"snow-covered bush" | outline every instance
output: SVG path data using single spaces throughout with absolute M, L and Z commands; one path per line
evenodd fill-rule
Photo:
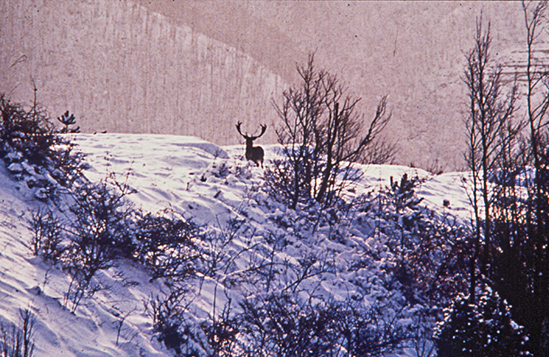
M 438 324 L 435 333 L 436 346 L 440 357 L 487 356 L 524 356 L 531 355 L 526 348 L 527 337 L 523 328 L 514 322 L 511 316 L 511 308 L 504 299 L 500 298 L 499 294 L 486 285 L 478 295 L 478 302 L 472 304 L 468 296 L 461 295 L 457 297 L 450 307 L 444 310 L 444 320 Z
M 379 196 L 371 202 L 378 203 L 369 209 L 375 210 L 375 215 L 379 217 L 378 228 L 384 234 L 390 237 L 386 244 L 394 255 L 395 266 L 391 270 L 409 302 L 427 304 L 428 306 L 441 308 L 447 305 L 459 292 L 464 292 L 468 285 L 465 272 L 468 268 L 471 249 L 468 238 L 469 234 L 468 228 L 451 215 L 438 213 L 425 207 L 420 207 L 421 200 L 417 197 L 415 190 L 422 181 L 417 178 L 410 178 L 405 174 L 398 181 L 391 179 L 391 185 L 380 192 Z
M 238 340 L 240 329 L 240 322 L 232 313 L 230 299 L 218 316 L 210 315 L 205 319 L 196 319 L 189 312 L 188 308 L 190 304 L 186 299 L 189 292 L 169 283 L 170 292 L 162 296 L 151 297 L 147 303 L 146 307 L 153 320 L 153 330 L 158 340 L 162 342 L 178 356 L 211 357 L 222 357 L 243 356 Z
M 24 180 L 29 189 L 33 190 L 34 196 L 41 200 L 56 198 L 59 187 L 69 187 L 82 176 L 82 171 L 86 166 L 83 160 L 84 155 L 80 152 L 75 151 L 75 145 L 67 138 L 59 134 L 46 112 L 40 108 L 36 102 L 27 110 L 21 105 L 12 102 L 4 95 L 0 95 L 0 157 L 4 162 L 9 172 L 18 180 Z M 74 124 L 74 116 L 69 116 L 67 120 L 64 115 L 58 119 L 65 124 L 67 131 L 70 125 Z
M 243 303 L 243 312 L 237 319 L 245 342 L 242 347 L 245 351 L 244 355 L 252 357 L 279 356 L 358 356 L 380 355 L 401 346 L 408 340 L 410 333 L 407 326 L 394 323 L 398 319 L 383 318 L 383 312 L 365 306 L 358 301 L 351 299 L 341 302 L 329 301 L 321 299 L 315 303 L 313 299 L 301 304 L 295 296 L 274 294 L 261 299 L 250 300 Z
M 110 267 L 114 259 L 129 256 L 133 253 L 131 226 L 134 218 L 134 212 L 123 198 L 130 192 L 130 188 L 113 180 L 106 180 L 96 184 L 89 182 L 79 186 L 77 190 L 72 190 L 64 198 L 69 202 L 67 211 L 56 210 L 51 208 L 40 208 L 32 213 L 32 217 L 29 223 L 33 234 L 31 241 L 31 248 L 34 253 L 55 264 L 59 262 L 63 268 L 75 274 L 82 275 L 85 270 L 89 270 L 85 275 L 88 280 L 92 278 L 96 271 Z
M 185 313 L 184 296 L 185 292 L 178 289 L 173 289 L 170 293 L 163 297 L 158 296 L 150 298 L 146 307 L 153 320 L 153 329 L 159 341 L 164 343 L 167 348 L 171 349 L 179 356 L 190 356 L 194 354 L 195 350 L 190 351 L 187 349 L 184 355 L 182 348 L 190 339 L 190 331 L 188 331 L 185 319 Z
M 46 209 L 39 209 L 32 213 L 32 217 L 30 221 L 30 227 L 33 234 L 31 241 L 31 249 L 36 256 L 40 256 L 53 264 L 57 264 L 63 253 L 65 248 L 62 244 L 63 238 L 63 225 L 60 219 L 56 217 L 52 210 Z
M 242 306 L 244 311 L 240 317 L 242 327 L 246 334 L 247 343 L 245 347 L 247 356 L 268 356 L 272 355 L 281 356 L 323 356 L 334 355 L 333 350 L 338 348 L 338 332 L 335 325 L 339 313 L 336 307 L 329 304 L 318 304 L 314 307 L 309 304 L 302 306 L 290 295 L 275 294 L 262 299 L 255 299 L 251 301 L 245 301 Z
M 99 285 L 93 283 L 93 279 L 98 271 L 110 268 L 115 260 L 122 257 L 130 256 L 133 252 L 131 227 L 133 211 L 125 201 L 124 196 L 130 193 L 131 189 L 126 185 L 113 181 L 111 183 L 104 181 L 96 184 L 88 183 L 81 185 L 77 191 L 73 191 L 71 196 L 73 203 L 68 207 L 71 215 L 64 230 L 67 238 L 67 242 L 60 259 L 63 267 L 71 276 L 72 280 L 66 295 L 66 302 L 71 304 L 71 310 L 75 311 L 83 297 L 87 294 L 91 295 L 99 289 Z
M 32 357 L 34 353 L 34 327 L 36 320 L 35 315 L 27 309 L 28 310 L 19 310 L 20 320 L 20 325 L 11 324 L 7 324 L 0 323 L 0 353 L 2 357 Z
M 29 110 L 25 110 L 21 105 L 13 103 L 3 95 L 0 98 L 0 110 L 2 114 L 2 120 L 0 128 L 0 134 L 2 141 L 2 146 L 1 151 L 4 156 L 12 150 L 19 153 L 32 165 L 38 165 L 42 166 L 46 165 L 53 154 L 53 146 L 55 142 L 54 128 L 47 115 L 37 104 L 33 105 Z
M 131 256 L 150 270 L 151 280 L 161 278 L 174 278 L 181 279 L 193 273 L 194 269 L 193 261 L 198 255 L 193 238 L 200 234 L 198 226 L 172 211 L 165 210 L 155 215 L 150 213 L 138 213 L 133 229 L 134 248 Z
M 127 184 L 118 182 L 113 175 L 105 180 L 95 183 L 87 182 L 78 186 L 78 190 L 73 190 L 65 197 L 70 203 L 67 211 L 63 212 L 46 209 L 40 209 L 32 213 L 30 224 L 33 234 L 30 245 L 33 253 L 54 264 L 59 264 L 71 277 L 71 282 L 66 293 L 65 302 L 74 312 L 84 297 L 90 297 L 101 288 L 100 284 L 94 281 L 97 273 L 115 266 L 118 261 L 124 259 L 134 260 L 142 264 L 149 272 L 152 280 L 160 278 L 183 279 L 194 272 L 194 260 L 199 257 L 193 239 L 201 233 L 199 227 L 172 211 L 165 210 L 155 215 L 134 210 L 125 197 L 134 192 Z
M 187 308 L 182 291 L 173 290 L 169 295 L 152 299 L 147 304 L 153 319 L 156 337 L 179 356 L 231 356 L 256 357 L 279 356 L 293 357 L 308 356 L 337 356 L 341 357 L 382 355 L 406 345 L 414 335 L 409 325 L 399 323 L 399 319 L 406 316 L 392 316 L 382 307 L 367 307 L 359 301 L 350 299 L 340 302 L 318 299 L 299 302 L 296 294 L 270 294 L 264 297 L 244 300 L 238 309 L 233 312 L 230 299 L 218 316 L 211 316 L 201 320 L 193 319 Z
M 207 356 L 224 357 L 243 356 L 242 349 L 239 341 L 241 326 L 239 319 L 232 314 L 231 305 L 231 301 L 229 300 L 218 317 L 210 315 L 208 319 L 202 322 L 198 325 L 202 336 L 200 346 L 205 351 Z
M 421 207 L 415 192 L 418 182 L 405 176 L 377 194 L 359 195 L 351 202 L 324 209 L 316 202 L 293 211 L 261 190 L 249 193 L 250 205 L 263 209 L 265 221 L 260 225 L 247 213 L 251 208 L 241 207 L 242 218 L 229 220 L 226 227 L 207 227 L 219 233 L 206 235 L 199 244 L 200 258 L 196 262 L 196 276 L 174 286 L 185 286 L 188 302 L 201 295 L 198 289 L 209 285 L 209 294 L 217 295 L 223 309 L 215 309 L 206 317 L 196 318 L 196 313 L 182 304 L 175 320 L 184 319 L 177 332 L 186 339 L 178 349 L 201 356 L 231 355 L 228 351 L 239 356 L 302 355 L 343 356 L 383 354 L 414 349 L 418 356 L 429 356 L 433 348 L 432 329 L 445 303 L 464 288 L 462 269 L 466 266 L 464 237 L 467 231 L 456 220 Z M 238 302 L 229 309 L 231 299 Z

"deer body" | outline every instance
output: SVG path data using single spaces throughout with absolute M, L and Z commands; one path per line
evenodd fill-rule
M 254 161 L 259 167 L 259 163 L 260 163 L 263 168 L 264 151 L 262 147 L 260 146 L 253 146 L 253 141 L 251 140 L 246 140 L 246 151 L 245 155 L 247 160 L 249 160 Z
M 265 125 L 261 125 L 261 133 L 256 136 L 250 136 L 241 132 L 241 122 L 238 122 L 236 126 L 238 133 L 246 139 L 246 148 L 245 155 L 246 159 L 255 162 L 257 166 L 263 167 L 264 151 L 262 147 L 258 146 L 253 146 L 253 141 L 260 137 L 265 133 L 267 126 Z

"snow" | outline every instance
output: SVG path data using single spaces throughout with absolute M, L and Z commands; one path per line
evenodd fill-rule
M 372 291 L 364 304 L 375 304 L 378 299 L 401 299 L 374 282 L 382 278 L 382 273 L 372 273 L 373 269 L 383 270 L 384 244 L 370 235 L 372 230 L 366 227 L 353 229 L 350 241 L 339 243 L 328 238 L 332 232 L 320 226 L 315 237 L 307 236 L 311 228 L 301 215 L 288 209 L 268 196 L 262 189 L 263 169 L 244 161 L 244 146 L 219 147 L 198 138 L 164 135 L 100 134 L 68 134 L 86 155 L 90 167 L 85 174 L 91 181 L 99 181 L 112 172 L 138 192 L 128 197 L 134 206 L 148 212 L 157 212 L 167 207 L 201 225 L 214 226 L 214 231 L 221 235 L 233 218 L 246 219 L 246 225 L 232 241 L 226 244 L 214 239 L 203 243 L 206 250 L 226 249 L 223 272 L 205 278 L 191 288 L 193 296 L 192 312 L 197 319 L 208 317 L 215 305 L 220 312 L 230 296 L 234 304 L 257 293 L 250 280 L 238 287 L 231 287 L 231 281 L 245 274 L 250 266 L 269 259 L 289 262 L 275 288 L 288 288 L 305 295 L 314 290 L 318 296 L 330 296 L 337 300 L 348 298 L 357 290 L 352 281 L 371 284 Z M 36 345 L 35 356 L 170 356 L 171 352 L 152 336 L 152 320 L 144 307 L 144 302 L 167 289 L 160 280 L 152 280 L 138 264 L 126 262 L 99 274 L 98 279 L 110 288 L 97 292 L 92 299 L 88 299 L 72 314 L 64 305 L 64 295 L 70 281 L 67 274 L 34 256 L 28 248 L 32 233 L 29 228 L 30 213 L 41 205 L 29 192 L 23 181 L 16 181 L 8 170 L 17 173 L 27 168 L 12 165 L 7 169 L 0 164 L 0 290 L 2 323 L 18 322 L 19 309 L 29 309 L 38 317 L 34 338 Z M 416 193 L 425 200 L 421 203 L 439 211 L 455 215 L 467 222 L 470 214 L 462 173 L 447 173 L 434 176 L 423 170 L 401 166 L 373 165 L 363 168 L 365 175 L 350 196 L 381 189 L 389 185 L 391 178 L 398 181 L 403 173 L 424 180 Z M 357 262 L 357 251 L 380 251 L 380 261 L 369 257 L 363 262 L 369 269 L 348 270 L 348 264 Z M 310 264 L 311 278 L 291 285 L 301 272 L 297 268 Z M 286 248 L 270 252 L 267 237 L 277 237 Z M 265 146 L 267 162 L 275 154 L 276 146 Z M 292 227 L 301 227 L 299 231 L 283 230 L 283 222 Z M 315 262 L 308 261 L 311 257 L 323 258 Z

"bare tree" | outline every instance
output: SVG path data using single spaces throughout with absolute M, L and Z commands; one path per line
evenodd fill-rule
M 481 269 L 484 274 L 489 264 L 490 226 L 492 197 L 490 193 L 490 172 L 496 169 L 498 161 L 504 152 L 503 148 L 516 139 L 522 124 L 514 124 L 512 120 L 516 107 L 517 88 L 516 83 L 505 93 L 501 77 L 502 71 L 500 65 L 495 65 L 491 57 L 490 48 L 491 44 L 490 25 L 484 31 L 481 19 L 477 21 L 474 48 L 468 53 L 464 81 L 468 88 L 469 108 L 469 114 L 466 123 L 468 139 L 468 149 L 466 153 L 466 159 L 472 174 L 471 202 L 473 207 L 474 217 L 474 255 L 471 260 L 470 273 L 471 282 L 470 299 L 474 301 L 477 276 L 476 269 L 477 260 L 482 249 L 484 253 L 482 257 Z
M 475 255 L 471 264 L 471 285 L 470 302 L 476 303 L 474 295 L 479 275 L 475 270 L 476 263 L 480 268 L 480 273 L 487 278 L 491 286 L 512 306 L 511 311 L 518 324 L 524 327 L 529 336 L 527 347 L 535 356 L 547 356 L 549 344 L 549 128 L 547 113 L 549 106 L 549 66 L 543 62 L 538 49 L 546 20 L 544 14 L 548 6 L 546 1 L 536 2 L 523 2 L 526 36 L 526 55 L 524 72 L 516 75 L 524 84 L 524 90 L 520 92 L 525 102 L 525 122 L 512 120 L 518 94 L 517 81 L 505 90 L 501 80 L 501 70 L 491 62 L 489 54 L 490 42 L 489 30 L 484 32 L 478 24 L 475 46 L 468 57 L 466 80 L 470 95 L 470 113 L 467 126 L 469 137 L 468 163 L 473 174 L 472 204 L 475 215 Z
M 375 164 L 379 165 L 384 164 L 393 164 L 395 160 L 395 156 L 399 149 L 398 143 L 388 140 L 387 138 L 381 138 L 374 141 L 367 147 L 359 161 L 364 164 Z
M 275 109 L 283 123 L 276 131 L 282 150 L 283 159 L 274 161 L 273 167 L 267 174 L 274 189 L 295 208 L 299 202 L 312 198 L 326 207 L 331 206 L 348 184 L 358 179 L 357 172 L 353 170 L 353 163 L 358 161 L 363 155 L 365 150 L 385 127 L 390 119 L 386 112 L 386 97 L 381 98 L 374 117 L 367 128 L 363 128 L 364 116 L 357 111 L 357 104 L 360 100 L 345 94 L 347 90 L 336 77 L 323 70 L 317 70 L 314 63 L 314 55 L 311 54 L 306 65 L 296 67 L 302 83 L 285 91 L 280 105 L 275 103 Z
M 545 16 L 548 6 L 547 1 L 522 1 L 526 33 L 526 63 L 521 78 L 524 82 L 525 112 L 526 123 L 524 132 L 525 137 L 519 150 L 512 151 L 511 147 L 506 148 L 505 161 L 500 164 L 499 171 L 505 173 L 505 180 L 499 180 L 496 185 L 493 225 L 493 246 L 491 250 L 493 261 L 490 278 L 497 290 L 513 307 L 514 316 L 519 324 L 525 327 L 529 335 L 528 347 L 535 356 L 549 356 L 549 180 L 549 121 L 547 115 L 549 107 L 549 65 L 543 61 L 543 51 L 540 47 L 546 40 L 546 20 Z
M 521 228 L 513 241 L 519 243 L 508 246 L 501 246 L 508 249 L 507 255 L 511 257 L 501 263 L 503 269 L 508 262 L 514 261 L 516 268 L 520 268 L 519 284 L 509 282 L 509 276 L 502 275 L 498 281 L 505 290 L 506 297 L 516 308 L 518 321 L 528 329 L 533 354 L 537 356 L 549 356 L 549 198 L 549 121 L 547 115 L 549 107 L 549 65 L 542 60 L 540 45 L 546 41 L 547 29 L 547 20 L 545 16 L 548 6 L 547 1 L 531 2 L 523 2 L 525 25 L 527 31 L 526 42 L 527 57 L 526 68 L 526 102 L 527 140 L 524 153 L 528 154 L 528 163 L 533 169 L 533 180 L 526 181 L 528 196 L 524 201 Z M 511 273 L 508 268 L 504 273 Z

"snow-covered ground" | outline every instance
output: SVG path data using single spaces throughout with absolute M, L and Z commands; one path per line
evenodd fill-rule
M 138 191 L 129 197 L 134 206 L 144 211 L 157 212 L 167 207 L 201 225 L 211 226 L 222 233 L 233 218 L 246 220 L 245 225 L 228 245 L 222 247 L 235 258 L 226 260 L 223 272 L 200 279 L 200 286 L 190 290 L 192 304 L 189 310 L 197 320 L 208 317 L 216 307 L 219 311 L 230 298 L 235 304 L 257 294 L 251 281 L 235 287 L 229 278 L 239 276 L 254 262 L 271 254 L 281 261 L 287 261 L 299 268 L 299 260 L 308 256 L 322 256 L 333 262 L 331 267 L 303 282 L 300 287 L 306 295 L 310 290 L 337 300 L 352 295 L 356 288 L 349 282 L 375 275 L 371 270 L 349 272 L 342 268 L 355 260 L 359 247 L 364 253 L 374 243 L 368 235 L 371 230 L 351 230 L 351 240 L 343 244 L 328 239 L 330 232 L 320 229 L 314 238 L 297 239 L 298 232 L 284 232 L 276 222 L 291 221 L 298 227 L 300 217 L 269 197 L 263 189 L 263 169 L 244 161 L 244 146 L 220 147 L 197 138 L 161 135 L 102 134 L 73 134 L 73 140 L 87 156 L 90 167 L 85 176 L 95 182 L 112 173 Z M 117 267 L 101 272 L 99 278 L 110 288 L 97 292 L 92 299 L 88 299 L 72 314 L 62 303 L 70 281 L 67 274 L 34 256 L 29 248 L 32 233 L 29 228 L 30 213 L 40 206 L 23 181 L 16 182 L 0 164 L 0 288 L 1 314 L 4 324 L 18 321 L 20 309 L 30 309 L 37 317 L 34 339 L 36 345 L 35 356 L 164 356 L 172 353 L 152 336 L 152 321 L 144 302 L 166 290 L 159 279 L 152 281 L 141 266 L 124 261 Z M 381 189 L 389 185 L 390 177 L 398 181 L 404 172 L 425 180 L 416 193 L 425 199 L 420 203 L 438 211 L 456 215 L 466 223 L 470 216 L 462 173 L 447 173 L 434 176 L 423 170 L 399 166 L 373 165 L 364 168 L 365 176 L 349 196 Z M 266 247 L 265 236 L 286 238 L 286 247 L 276 252 L 257 249 L 252 252 L 250 247 Z M 290 269 L 280 273 L 279 289 L 295 279 L 297 271 Z M 378 291 L 372 291 L 371 296 L 399 299 L 377 285 Z M 274 155 L 275 146 L 265 148 L 267 160 Z M 209 250 L 220 249 L 221 244 L 211 240 Z

